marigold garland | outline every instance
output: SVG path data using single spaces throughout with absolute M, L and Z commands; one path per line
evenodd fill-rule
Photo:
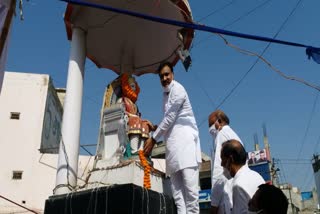
M 144 183 L 143 181 L 144 188 L 149 189 L 151 189 L 151 182 L 150 177 L 151 167 L 147 161 L 144 155 L 144 154 L 143 150 L 139 150 L 139 156 L 141 163 L 144 168 Z
M 131 101 L 135 103 L 138 97 L 138 95 L 140 91 L 140 89 L 136 81 L 134 82 L 136 87 L 136 90 L 133 90 L 130 85 L 129 78 L 133 78 L 132 79 L 134 80 L 134 78 L 130 76 L 130 77 L 128 73 L 123 73 L 121 77 L 121 81 L 122 91 L 124 97 L 128 97 Z

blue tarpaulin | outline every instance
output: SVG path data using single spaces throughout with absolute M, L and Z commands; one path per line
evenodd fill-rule
M 313 197 L 313 193 L 310 191 L 306 192 L 301 192 L 301 195 L 302 201 L 312 199 Z
M 310 59 L 310 57 L 316 62 L 319 64 L 320 64 L 320 48 L 308 47 L 306 50 L 306 54 L 308 55 L 308 59 Z
M 60 0 L 62 1 L 74 4 L 85 6 L 111 11 L 117 13 L 123 14 L 136 17 L 155 22 L 167 24 L 186 28 L 208 32 L 215 33 L 243 38 L 248 39 L 261 41 L 281 44 L 286 45 L 306 48 L 306 53 L 309 59 L 312 58 L 316 63 L 320 64 L 320 48 L 316 48 L 309 45 L 302 44 L 298 43 L 275 39 L 270 38 L 266 37 L 247 34 L 237 32 L 229 31 L 217 28 L 191 23 L 184 22 L 152 16 L 135 12 L 117 8 L 114 8 L 106 5 L 102 5 L 94 3 L 78 0 Z

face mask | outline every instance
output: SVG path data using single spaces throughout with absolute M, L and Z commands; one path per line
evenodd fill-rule
M 224 168 L 223 169 L 223 174 L 229 181 L 232 177 L 228 169 Z
M 232 177 L 229 170 L 230 164 L 229 160 L 228 159 L 225 165 L 225 167 L 223 167 L 223 174 L 229 181 Z
M 209 133 L 215 138 L 218 132 L 218 131 L 215 126 L 215 124 L 214 124 L 212 125 L 211 125 L 209 129 Z
M 170 92 L 171 88 L 173 87 L 174 81 L 172 80 L 170 84 L 168 86 L 164 87 L 163 86 L 163 91 L 166 92 Z

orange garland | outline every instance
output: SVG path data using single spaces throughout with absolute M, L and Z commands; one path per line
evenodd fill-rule
M 144 155 L 143 150 L 139 150 L 139 156 L 141 163 L 144 168 L 144 183 L 143 181 L 144 188 L 149 189 L 151 189 L 151 182 L 150 177 L 151 167 L 148 163 Z
M 135 103 L 138 97 L 138 95 L 140 91 L 140 89 L 137 83 L 138 82 L 135 82 L 136 90 L 134 91 L 131 87 L 129 83 L 129 74 L 127 73 L 123 73 L 121 77 L 121 81 L 122 91 L 124 97 L 128 97 L 133 103 Z M 131 77 L 132 79 L 134 78 L 132 77 Z

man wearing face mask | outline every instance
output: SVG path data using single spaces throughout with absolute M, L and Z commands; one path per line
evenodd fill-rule
M 250 200 L 258 189 L 259 185 L 266 183 L 263 178 L 256 172 L 250 169 L 246 163 L 247 158 L 247 154 L 243 146 L 239 141 L 233 139 L 223 143 L 221 151 L 221 164 L 228 172 L 233 178 L 232 189 L 232 199 L 233 203 L 232 214 L 247 214 L 251 212 L 248 209 L 248 204 Z
M 221 160 L 220 156 L 222 144 L 228 140 L 235 139 L 241 142 L 241 141 L 237 134 L 233 131 L 229 125 L 230 121 L 228 117 L 222 110 L 217 110 L 210 114 L 208 119 L 209 127 L 209 132 L 212 136 L 214 141 L 211 160 L 211 179 L 212 183 L 211 196 L 211 214 L 228 214 L 231 212 L 232 204 L 232 199 L 231 186 L 232 180 L 228 180 L 231 178 L 223 169 L 221 165 Z
M 158 70 L 161 84 L 163 88 L 163 104 L 164 116 L 160 124 L 151 137 L 145 142 L 144 151 L 146 155 L 150 154 L 155 143 L 162 137 L 166 143 L 166 174 L 170 175 L 171 187 L 178 214 L 184 214 L 199 213 L 199 206 L 198 202 L 199 194 L 198 182 L 199 176 L 199 165 L 201 162 L 201 156 L 200 143 L 196 121 L 193 112 L 187 93 L 183 86 L 174 79 L 173 66 L 167 62 L 162 64 L 161 64 Z

